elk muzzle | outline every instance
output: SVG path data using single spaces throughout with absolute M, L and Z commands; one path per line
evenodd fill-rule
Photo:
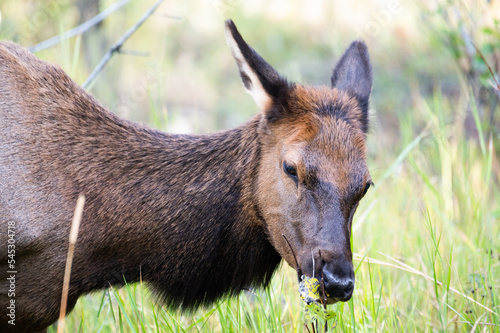
M 344 302 L 349 300 L 352 296 L 355 283 L 354 271 L 350 251 L 348 253 L 322 248 L 303 252 L 299 257 L 300 267 L 303 274 L 316 278 L 322 282 L 325 289 L 321 288 L 322 298 L 327 300 L 328 305 L 340 301 Z
M 348 301 L 351 297 L 354 289 L 355 281 L 352 260 L 348 260 L 344 257 L 333 261 L 323 263 L 321 270 L 321 276 L 323 279 L 327 299 L 333 301 Z

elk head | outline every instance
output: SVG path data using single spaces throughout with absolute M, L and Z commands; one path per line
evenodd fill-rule
M 255 185 L 258 206 L 271 242 L 282 257 L 294 268 L 306 275 L 324 279 L 325 295 L 328 303 L 350 300 L 354 287 L 354 274 L 350 242 L 352 219 L 358 205 L 372 183 L 366 163 L 365 142 L 368 125 L 368 102 L 372 84 L 371 66 L 366 45 L 359 41 L 353 42 L 343 55 L 333 71 L 330 86 L 310 87 L 288 82 L 281 76 L 243 40 L 232 21 L 226 21 L 226 38 L 238 65 L 243 84 L 257 104 L 262 114 L 259 132 L 261 148 L 261 160 Z

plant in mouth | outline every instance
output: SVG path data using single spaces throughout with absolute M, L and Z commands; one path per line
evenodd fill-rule
M 308 332 L 319 332 L 318 328 L 320 323 L 324 323 L 325 332 L 328 332 L 328 320 L 332 320 L 336 318 L 336 313 L 332 310 L 328 310 L 326 307 L 326 303 L 328 295 L 325 290 L 323 275 L 320 280 L 314 277 L 314 255 L 312 256 L 313 260 L 313 277 L 309 277 L 303 274 L 299 267 L 294 251 L 285 235 L 283 233 L 283 237 L 289 246 L 293 255 L 296 265 L 296 270 L 298 275 L 299 285 L 299 295 L 305 303 L 305 327 Z M 321 251 L 319 255 L 321 263 Z M 309 325 L 311 325 L 311 330 L 309 329 Z M 334 323 L 333 329 L 336 325 Z

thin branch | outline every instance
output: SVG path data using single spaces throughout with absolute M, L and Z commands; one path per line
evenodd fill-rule
M 145 52 L 130 50 L 120 49 L 119 54 L 128 55 L 139 56 L 148 57 L 150 55 L 149 52 Z
M 158 0 L 127 32 L 121 37 L 117 43 L 113 45 L 107 53 L 106 53 L 97 66 L 87 79 L 82 85 L 83 88 L 87 88 L 97 77 L 104 68 L 114 54 L 119 51 L 122 46 L 135 31 L 152 15 L 161 4 L 165 0 Z
M 106 9 L 102 12 L 80 25 L 68 31 L 32 46 L 27 49 L 31 52 L 35 53 L 58 44 L 60 42 L 84 33 L 94 26 L 98 24 L 117 10 L 126 4 L 131 0 L 119 0 Z
M 160 16 L 176 20 L 180 20 L 183 18 L 179 16 L 170 15 L 166 14 L 164 14 Z
M 488 62 L 485 58 L 480 50 L 476 45 L 477 44 L 473 43 L 471 44 L 473 45 L 487 67 L 493 79 L 496 84 L 496 87 L 492 86 L 498 91 L 500 91 L 500 85 L 496 78 L 495 74 L 490 66 Z

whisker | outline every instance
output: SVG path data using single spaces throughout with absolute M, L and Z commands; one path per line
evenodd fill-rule
M 311 250 L 312 261 L 313 267 L 313 271 L 312 276 L 314 279 L 315 275 L 315 260 L 314 255 L 312 249 Z
M 287 243 L 290 248 L 291 251 L 296 264 L 296 270 L 298 275 L 298 279 L 300 283 L 302 272 L 298 264 L 298 262 L 296 256 L 292 247 L 290 243 L 284 234 L 282 234 L 283 237 Z

